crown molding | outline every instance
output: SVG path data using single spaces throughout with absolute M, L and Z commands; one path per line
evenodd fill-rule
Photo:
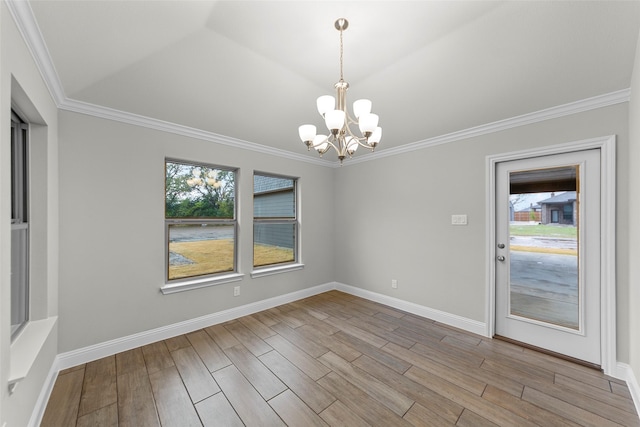
M 25 0 L 4 0 L 22 37 L 25 42 L 48 89 L 55 103 L 59 106 L 66 98 L 61 82 L 56 71 L 44 39 L 34 16 L 29 2 Z
M 331 167 L 333 162 L 313 157 L 255 143 L 195 128 L 144 116 L 106 107 L 67 98 L 57 107 L 62 110 L 84 114 L 96 117 L 151 129 L 215 143 L 228 146 L 280 157 L 327 167 Z
M 565 104 L 478 126 L 427 139 L 373 153 L 364 157 L 355 158 L 350 160 L 348 165 L 355 164 L 410 152 L 448 143 L 497 132 L 517 127 L 588 111 L 630 101 L 631 89 L 625 89 Z
M 60 109 L 148 128 L 234 147 L 327 167 L 338 168 L 342 166 L 339 161 L 332 161 L 300 154 L 173 123 L 67 98 L 47 48 L 28 1 L 24 0 L 4 0 L 8 7 L 15 22 L 33 57 L 53 100 Z M 380 151 L 350 159 L 344 166 L 348 166 L 415 151 L 439 145 L 466 139 L 591 110 L 629 101 L 631 90 L 628 88 L 613 92 L 482 125 Z

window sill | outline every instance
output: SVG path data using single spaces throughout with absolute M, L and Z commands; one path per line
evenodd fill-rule
M 255 270 L 251 272 L 251 278 L 257 278 L 277 274 L 293 271 L 299 270 L 304 268 L 304 264 L 298 263 L 293 264 L 289 264 L 281 266 L 261 268 Z
M 245 274 L 235 273 L 201 279 L 190 280 L 178 283 L 167 284 L 159 288 L 164 295 L 180 292 L 228 283 L 242 280 Z
M 50 334 L 57 321 L 57 317 L 50 317 L 45 319 L 28 322 L 10 347 L 10 365 L 8 383 L 10 393 L 13 393 L 19 382 L 26 378 L 32 366 Z

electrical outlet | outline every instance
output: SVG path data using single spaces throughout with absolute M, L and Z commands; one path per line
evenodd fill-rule
M 240 294 L 240 286 L 235 286 L 234 289 L 234 297 L 239 296 Z
M 397 281 L 396 279 L 392 279 L 391 282 L 391 286 L 393 289 L 397 289 L 398 285 L 397 286 Z

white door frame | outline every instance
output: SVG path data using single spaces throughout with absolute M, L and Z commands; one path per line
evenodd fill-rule
M 616 213 L 616 135 L 602 137 L 521 151 L 486 156 L 486 188 L 487 194 L 486 217 L 486 258 L 487 270 L 486 285 L 487 289 L 486 314 L 486 337 L 493 337 L 495 330 L 495 319 L 496 271 L 495 267 L 496 247 L 496 217 L 495 213 L 496 199 L 496 164 L 500 162 L 593 149 L 600 149 L 601 159 L 601 275 L 601 366 L 605 374 L 615 376 L 617 367 L 616 340 Z

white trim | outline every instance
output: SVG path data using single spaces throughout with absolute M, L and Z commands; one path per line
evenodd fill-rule
M 630 365 L 624 363 L 618 362 L 617 365 L 616 375 L 611 375 L 617 378 L 626 381 L 628 387 L 637 412 L 640 415 L 640 385 Z
M 59 366 L 58 357 L 57 355 L 49 370 L 49 372 L 44 382 L 28 423 L 28 427 L 37 427 L 41 425 L 42 419 L 59 373 L 60 369 Z
M 605 374 L 613 376 L 617 369 L 616 336 L 616 257 L 615 253 L 616 243 L 615 227 L 616 223 L 616 164 L 615 160 L 616 148 L 616 135 L 611 135 L 563 144 L 495 155 L 486 156 L 486 187 L 487 195 L 486 216 L 486 263 L 487 267 L 486 288 L 486 328 L 485 335 L 491 337 L 495 333 L 495 266 L 494 259 L 496 255 L 495 210 L 496 195 L 495 184 L 495 170 L 497 163 L 530 157 L 557 154 L 592 149 L 601 149 L 601 181 L 603 185 L 601 189 L 601 349 L 601 366 Z
M 165 132 L 233 147 L 262 153 L 318 165 L 331 167 L 335 163 L 327 160 L 259 144 L 199 129 L 157 119 L 97 105 L 66 98 L 58 105 L 58 109 L 84 114 L 91 116 Z
M 266 146 L 193 128 L 67 98 L 39 27 L 28 2 L 24 1 L 5 0 L 13 18 L 20 31 L 55 102 L 60 109 L 149 128 L 226 145 L 332 168 L 342 167 L 339 161 L 331 161 L 299 153 Z M 388 149 L 356 157 L 346 162 L 347 166 L 444 144 L 538 122 L 557 118 L 630 101 L 631 90 L 628 88 L 510 118 L 505 119 Z
M 48 89 L 55 103 L 59 105 L 67 98 L 60 80 L 32 10 L 28 1 L 4 0 L 22 37 L 25 42 Z
M 304 269 L 304 264 L 300 263 L 296 263 L 279 266 L 275 266 L 260 268 L 253 270 L 250 274 L 252 278 L 258 278 L 272 275 L 294 271 Z
M 189 280 L 175 283 L 166 284 L 160 288 L 161 292 L 165 295 L 196 289 L 239 281 L 243 279 L 244 274 L 238 273 L 234 273 L 230 274 L 227 274 L 220 276 Z
M 479 335 L 484 335 L 486 328 L 485 323 L 477 321 L 431 308 L 385 295 L 340 283 L 336 283 L 336 289 L 341 291 L 373 301 L 414 314 L 454 327 Z
M 251 303 L 177 323 L 119 338 L 83 348 L 60 354 L 57 357 L 59 368 L 64 369 L 114 354 L 180 335 L 188 333 L 214 325 L 301 299 L 334 289 L 334 285 L 330 283 L 309 288 Z
M 492 133 L 561 117 L 630 101 L 630 88 L 621 90 L 549 108 L 498 121 L 485 124 L 470 128 L 388 149 L 364 156 L 351 159 L 344 166 L 420 150 L 426 148 Z

